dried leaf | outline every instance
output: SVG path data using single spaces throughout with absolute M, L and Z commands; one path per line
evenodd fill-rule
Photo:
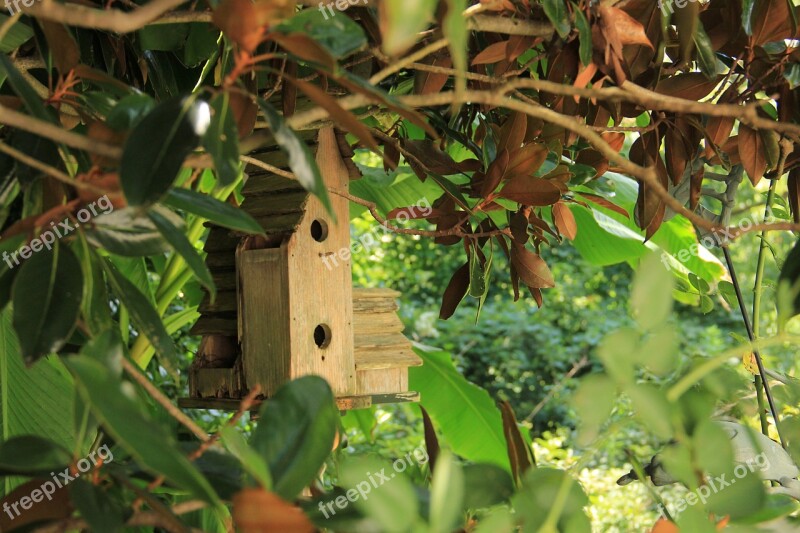
M 469 263 L 466 263 L 457 270 L 452 277 L 443 295 L 439 318 L 445 320 L 451 317 L 466 294 L 469 287 L 470 277 L 470 272 Z
M 511 253 L 511 260 L 520 278 L 527 286 L 535 289 L 542 288 L 551 288 L 555 286 L 555 282 L 551 271 L 543 259 L 523 246 L 514 244 Z
M 520 148 L 525 137 L 527 126 L 527 116 L 521 113 L 515 113 L 507 118 L 501 129 L 498 144 L 498 150 L 504 148 L 510 152 Z
M 719 82 L 719 78 L 710 81 L 706 76 L 698 72 L 692 72 L 669 77 L 659 82 L 655 90 L 659 93 L 691 100 L 700 100 L 706 97 L 715 89 Z
M 735 119 L 727 117 L 710 117 L 707 122 L 705 130 L 706 134 L 707 143 L 709 142 L 718 147 L 722 146 L 727 142 L 734 127 Z M 711 157 L 715 151 L 713 147 L 707 145 L 705 153 L 705 157 Z
M 561 190 L 555 185 L 549 181 L 544 179 L 525 175 L 518 175 L 509 179 L 499 194 L 502 197 L 519 203 L 523 205 L 536 206 L 547 206 L 556 203 L 561 197 Z
M 432 422 L 426 410 L 420 404 L 420 410 L 422 415 L 423 421 L 424 435 L 426 448 L 429 460 L 428 461 L 431 473 L 435 473 L 435 465 L 440 452 L 440 448 L 438 438 Z
M 562 202 L 559 202 L 552 206 L 553 221 L 560 234 L 569 239 L 569 240 L 573 240 L 576 238 L 578 229 L 574 215 L 566 204 Z
M 515 151 L 510 151 L 510 158 L 507 175 L 532 175 L 539 169 L 547 158 L 548 150 L 544 144 L 538 143 L 530 143 Z
M 741 123 L 739 130 L 739 136 L 738 149 L 741 162 L 751 181 L 754 186 L 762 179 L 767 168 L 767 160 L 763 140 L 759 132 Z
M 507 59 L 507 46 L 510 41 L 500 41 L 492 44 L 483 49 L 481 52 L 474 57 L 471 64 L 473 65 L 492 64 Z
M 515 482 L 519 485 L 523 478 L 525 473 L 534 463 L 527 445 L 520 432 L 513 409 L 508 401 L 503 400 L 499 403 L 503 424 L 503 430 L 506 441 L 508 454 L 512 472 Z
M 80 52 L 77 43 L 64 24 L 42 20 L 38 21 L 45 35 L 49 49 L 60 75 L 64 76 L 71 70 L 77 66 L 80 61 Z
M 299 507 L 293 505 L 283 500 L 275 494 L 260 488 L 245 488 L 233 496 L 233 520 L 237 530 L 243 533 L 257 533 L 267 531 L 290 531 L 300 533 L 313 533 L 316 529 Z

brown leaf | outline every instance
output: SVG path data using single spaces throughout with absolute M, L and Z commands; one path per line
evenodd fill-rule
M 576 238 L 578 229 L 573 213 L 565 203 L 559 202 L 552 206 L 553 221 L 560 234 L 569 239 L 569 240 L 573 240 Z
M 700 100 L 706 97 L 715 89 L 719 82 L 719 79 L 709 80 L 704 74 L 697 72 L 690 72 L 667 78 L 659 82 L 655 89 L 658 93 L 690 100 Z
M 759 132 L 743 124 L 740 124 L 739 131 L 739 136 L 738 149 L 741 162 L 751 181 L 754 186 L 761 180 L 767 168 L 767 159 L 765 153 L 763 140 Z
M 519 486 L 523 478 L 526 471 L 534 465 L 529 448 L 521 434 L 517 422 L 513 409 L 508 401 L 503 400 L 499 404 L 503 425 L 503 430 L 507 446 L 507 451 L 511 467 L 512 473 L 515 483 Z
M 466 294 L 469 287 L 470 280 L 469 263 L 466 263 L 457 270 L 452 277 L 443 295 L 439 318 L 443 320 L 449 319 L 454 313 Z
M 703 182 L 705 169 L 701 168 L 699 172 L 692 174 L 690 178 L 690 202 L 689 206 L 691 210 L 695 210 L 699 203 L 702 193 L 702 184 Z
M 367 127 L 363 124 L 351 113 L 340 106 L 336 100 L 314 84 L 285 75 L 285 77 L 291 84 L 295 85 L 316 104 L 326 110 L 337 125 L 354 135 L 366 147 L 377 154 L 381 154 L 377 143 Z
M 752 15 L 752 28 L 753 26 L 752 39 L 753 43 L 757 45 L 763 45 L 770 42 L 776 42 L 795 37 L 792 30 L 792 15 L 789 10 L 789 4 L 784 0 L 762 0 L 756 3 L 756 6 Z
M 521 280 L 529 287 L 537 289 L 540 288 L 551 288 L 555 286 L 555 282 L 551 271 L 543 259 L 523 246 L 518 245 L 514 245 L 511 254 L 511 260 Z
M 212 16 L 213 23 L 219 28 L 231 39 L 247 52 L 252 53 L 262 40 L 266 32 L 266 27 L 292 16 L 296 8 L 295 0 L 277 0 L 254 3 L 249 0 L 222 0 L 215 10 Z
M 514 151 L 520 148 L 525 137 L 527 126 L 527 116 L 521 113 L 514 113 L 507 118 L 500 131 L 500 135 L 497 146 L 498 150 L 503 148 L 508 149 L 509 152 Z
M 707 143 L 709 142 L 718 147 L 724 146 L 729 138 L 734 126 L 735 119 L 727 117 L 709 117 L 705 130 Z M 715 151 L 713 147 L 707 145 L 705 155 L 708 158 L 712 157 Z
M 229 91 L 231 109 L 238 129 L 239 138 L 242 139 L 247 136 L 253 131 L 257 117 L 258 107 L 254 99 L 240 91 Z
M 300 508 L 285 501 L 275 494 L 260 488 L 246 488 L 234 495 L 232 517 L 237 530 L 243 533 L 259 533 L 271 531 L 290 531 L 300 533 L 313 533 L 316 529 Z
M 415 93 L 423 95 L 428 94 L 436 94 L 440 92 L 447 82 L 450 76 L 449 74 L 444 74 L 428 72 L 420 70 L 415 70 Z M 441 55 L 423 60 L 423 64 L 429 64 L 437 67 L 448 68 L 452 68 L 452 58 L 448 55 Z
M 417 140 L 401 139 L 401 146 L 421 161 L 431 172 L 441 175 L 450 175 L 465 172 L 478 171 L 483 167 L 479 160 L 470 159 L 459 162 L 454 161 L 451 156 L 437 147 L 433 141 L 429 140 Z
M 289 83 L 283 86 L 281 93 L 283 115 L 285 119 L 291 117 L 295 112 L 297 100 L 297 84 Z M 293 80 L 297 73 L 297 63 L 292 60 L 287 61 L 284 73 L 286 79 Z M 329 114 L 333 115 L 329 110 Z
M 39 23 L 44 33 L 55 64 L 58 70 L 60 75 L 64 76 L 80 63 L 80 52 L 77 44 L 75 40 L 64 25 L 59 23 L 41 20 L 38 20 Z
M 67 518 L 72 514 L 72 505 L 67 487 L 56 488 L 50 479 L 37 478 L 29 481 L 19 486 L 5 496 L 0 502 L 0 507 L 4 504 L 10 506 L 18 502 L 23 497 L 29 497 L 34 490 L 42 489 L 44 483 L 50 482 L 54 489 L 50 499 L 33 502 L 30 508 L 21 512 L 18 516 L 14 516 L 13 521 L 6 512 L 0 513 L 0 531 L 27 530 L 37 529 L 24 527 L 35 523 L 61 520 Z
M 481 52 L 474 57 L 471 64 L 476 65 L 489 64 L 496 63 L 507 58 L 507 46 L 510 41 L 500 41 L 492 44 L 483 49 Z
M 515 151 L 510 151 L 510 157 L 509 166 L 507 172 L 510 175 L 532 175 L 539 169 L 546 159 L 548 154 L 548 150 L 546 146 L 540 143 L 530 143 Z
M 420 410 L 422 415 L 424 432 L 425 443 L 428 457 L 429 468 L 431 473 L 435 473 L 435 467 L 440 451 L 439 441 L 433 424 L 426 410 L 420 404 Z
M 547 206 L 556 203 L 561 197 L 561 192 L 559 188 L 548 180 L 525 175 L 516 175 L 509 179 L 499 194 L 502 197 L 519 203 L 523 205 L 536 206 Z
M 629 213 L 624 209 L 605 198 L 601 196 L 589 193 L 583 192 L 579 192 L 580 196 L 595 204 L 615 212 L 630 219 Z
M 665 135 L 664 142 L 664 149 L 667 169 L 672 183 L 676 185 L 680 183 L 682 179 L 687 165 L 693 157 L 693 154 L 688 151 L 687 144 L 688 144 L 682 133 L 676 128 L 668 128 Z
M 493 193 L 507 172 L 509 163 L 509 151 L 504 148 L 499 151 L 495 160 L 490 164 L 483 181 L 480 193 L 481 198 L 487 198 L 489 194 Z
M 301 59 L 317 63 L 332 71 L 336 69 L 336 59 L 324 48 L 313 39 L 305 34 L 299 33 L 281 34 L 283 33 L 272 33 L 269 38 L 276 42 L 283 48 L 295 56 Z M 250 1 L 248 0 L 236 0 L 239 1 Z

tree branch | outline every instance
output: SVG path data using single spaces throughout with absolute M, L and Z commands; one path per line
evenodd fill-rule
M 153 0 L 132 12 L 124 12 L 120 10 L 108 10 L 93 8 L 81 5 L 59 3 L 53 0 L 38 0 L 29 7 L 22 6 L 21 10 L 26 14 L 40 19 L 63 23 L 71 26 L 110 31 L 121 34 L 133 32 L 156 20 L 167 12 L 183 4 L 187 0 Z

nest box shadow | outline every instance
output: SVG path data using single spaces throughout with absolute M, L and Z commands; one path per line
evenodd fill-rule
M 340 250 L 350 249 L 349 200 L 331 194 L 336 223 L 318 200 L 292 180 L 249 167 L 243 194 L 245 199 L 241 206 L 261 224 L 267 237 L 249 237 L 212 225 L 205 247 L 207 262 L 219 292 L 213 304 L 207 294 L 200 308 L 201 315 L 191 332 L 202 337 L 199 351 L 189 371 L 190 397 L 178 401 L 186 408 L 235 409 L 248 391 L 258 384 L 265 398 L 271 397 L 284 382 L 306 375 L 319 375 L 329 382 L 340 409 L 357 409 L 380 403 L 419 401 L 418 393 L 408 391 L 408 367 L 422 364 L 402 332 L 403 326 L 397 314 L 396 292 L 388 289 L 353 289 L 350 262 L 341 259 Z M 323 128 L 316 139 L 316 159 L 328 189 L 347 190 L 350 176 L 332 128 Z M 276 149 L 253 156 L 279 168 L 287 168 L 285 153 Z

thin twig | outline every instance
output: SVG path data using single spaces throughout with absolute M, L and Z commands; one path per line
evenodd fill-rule
M 169 11 L 183 4 L 186 0 L 152 0 L 134 11 L 130 12 L 124 12 L 120 10 L 108 10 L 93 8 L 81 5 L 60 3 L 53 0 L 39 0 L 29 7 L 24 5 L 20 8 L 25 14 L 40 19 L 63 23 L 71 26 L 109 31 L 122 34 L 128 33 L 138 30 L 157 19 Z

